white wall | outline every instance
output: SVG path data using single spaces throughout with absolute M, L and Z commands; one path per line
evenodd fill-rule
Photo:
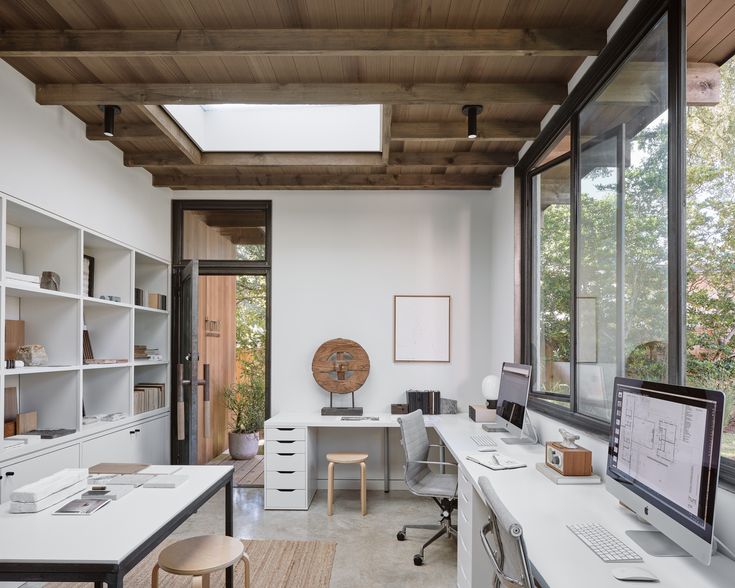
M 0 191 L 40 207 L 132 246 L 166 259 L 170 258 L 170 190 L 152 188 L 150 174 L 144 170 L 123 168 L 121 151 L 104 141 L 93 142 L 86 140 L 84 123 L 61 107 L 37 105 L 34 85 L 4 62 L 0 61 Z

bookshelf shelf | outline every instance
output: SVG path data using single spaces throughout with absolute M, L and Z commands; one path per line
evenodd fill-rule
M 77 430 L 76 434 L 0 452 L 0 463 L 7 458 L 48 452 L 69 441 L 81 443 L 129 425 L 168 414 L 170 386 L 168 369 L 170 321 L 168 310 L 134 305 L 136 287 L 160 296 L 156 299 L 169 303 L 170 264 L 165 261 L 0 193 L 0 235 L 7 245 L 6 254 L 0 257 L 0 318 L 22 322 L 23 343 L 44 345 L 48 355 L 48 365 L 8 369 L 0 363 L 0 377 L 4 388 L 15 387 L 19 412 L 37 411 L 39 428 L 65 428 Z M 140 383 L 164 385 L 165 407 L 134 414 L 135 385 Z M 30 281 L 50 270 L 60 277 L 60 291 L 41 289 Z M 83 338 L 86 327 L 94 359 L 120 359 L 123 363 L 85 364 Z M 160 351 L 163 360 L 134 360 L 135 343 Z M 121 420 L 83 425 L 83 415 L 121 413 L 126 416 Z M 23 282 L 12 279 L 7 273 L 24 275 Z M 100 296 L 118 296 L 120 301 L 103 300 Z M 5 327 L 0 349 L 5 358 Z M 5 405 L 0 402 L 0 414 L 5 421 Z

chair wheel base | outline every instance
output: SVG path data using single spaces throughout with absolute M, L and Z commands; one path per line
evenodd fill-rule
M 417 554 L 413 557 L 414 565 L 418 566 L 422 566 L 423 564 L 423 558 L 421 555 Z
M 397 540 L 400 541 L 405 541 L 406 537 L 405 533 L 403 531 L 399 531 L 396 536 Z

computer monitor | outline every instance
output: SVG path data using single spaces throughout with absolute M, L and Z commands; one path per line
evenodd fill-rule
M 627 531 L 628 535 L 651 555 L 692 555 L 706 565 L 710 563 L 714 539 L 713 528 L 720 458 L 720 448 L 725 398 L 722 392 L 616 377 L 615 379 L 606 483 L 607 489 L 641 519 L 653 525 L 658 531 Z
M 484 429 L 493 432 L 509 432 L 518 436 L 512 439 L 502 439 L 507 442 L 521 439 L 526 411 L 526 406 L 530 388 L 532 367 L 527 365 L 504 362 L 502 367 L 498 395 L 496 411 L 496 420 L 494 426 L 483 426 Z

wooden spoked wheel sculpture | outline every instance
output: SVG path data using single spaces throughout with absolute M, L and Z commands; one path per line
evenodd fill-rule
M 370 368 L 370 361 L 365 349 L 353 340 L 339 338 L 330 340 L 324 343 L 317 349 L 312 362 L 312 372 L 316 381 L 320 386 L 331 394 L 343 394 L 352 393 L 359 389 L 365 382 L 369 374 Z

